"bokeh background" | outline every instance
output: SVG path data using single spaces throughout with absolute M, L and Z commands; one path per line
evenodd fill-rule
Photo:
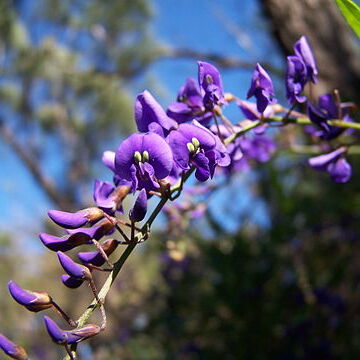
M 7 294 L 6 283 L 10 278 L 28 289 L 48 291 L 75 319 L 92 299 L 88 289 L 69 290 L 58 281 L 61 273 L 55 254 L 44 249 L 36 235 L 42 231 L 57 231 L 45 216 L 48 209 L 76 210 L 92 204 L 92 186 L 95 178 L 110 180 L 111 175 L 100 161 L 103 150 L 114 150 L 125 136 L 134 130 L 133 105 L 136 94 L 148 88 L 165 107 L 175 99 L 178 90 L 187 77 L 197 77 L 197 59 L 212 62 L 221 69 L 225 90 L 245 98 L 253 68 L 258 61 L 273 75 L 278 100 L 284 104 L 283 75 L 286 55 L 291 53 L 293 43 L 303 34 L 308 36 L 317 57 L 321 81 L 317 88 L 318 94 L 338 88 L 344 100 L 359 102 L 359 45 L 331 1 L 243 0 L 208 1 L 140 0 L 74 0 L 0 0 L 0 217 L 0 331 L 23 346 L 38 359 L 61 359 L 62 350 L 53 345 L 45 333 L 41 315 L 30 314 L 15 304 Z M 307 154 L 289 152 L 287 139 L 292 135 L 301 137 L 293 128 L 291 134 L 272 132 L 280 145 L 272 160 L 217 183 L 209 194 L 185 197 L 178 201 L 190 210 L 179 218 L 171 207 L 157 221 L 151 240 L 140 246 L 125 266 L 107 301 L 109 324 L 106 332 L 78 347 L 82 360 L 122 359 L 128 360 L 203 359 L 357 359 L 360 355 L 360 202 L 359 161 L 353 155 L 354 176 L 349 184 L 333 184 L 326 175 L 309 169 L 306 164 Z M 233 104 L 227 108 L 227 115 L 234 123 L 244 119 L 238 108 Z M 105 275 L 99 274 L 97 281 L 101 284 Z

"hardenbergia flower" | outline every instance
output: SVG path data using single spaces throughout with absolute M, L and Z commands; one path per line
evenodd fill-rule
M 253 74 L 250 88 L 247 94 L 247 99 L 253 96 L 255 96 L 257 103 L 257 109 L 260 113 L 264 113 L 265 110 L 269 104 L 274 104 L 277 100 L 275 99 L 275 95 L 272 81 L 269 75 L 262 66 L 258 63 Z
M 337 183 L 345 183 L 349 181 L 352 175 L 352 170 L 351 166 L 344 157 L 347 151 L 346 147 L 342 147 L 329 153 L 310 158 L 308 161 L 310 166 L 315 169 L 319 171 L 323 171 L 328 172 L 332 180 Z
M 132 185 L 132 191 L 140 190 L 144 188 L 148 191 L 151 190 L 156 190 L 160 188 L 158 180 L 164 179 L 169 175 L 173 165 L 173 159 L 172 152 L 169 146 L 163 138 L 157 134 L 149 132 L 144 134 L 136 133 L 131 135 L 121 143 L 116 153 L 115 162 L 116 174 L 122 179 L 130 181 Z

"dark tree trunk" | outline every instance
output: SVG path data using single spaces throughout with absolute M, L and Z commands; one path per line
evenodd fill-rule
M 316 95 L 329 92 L 336 88 L 339 89 L 341 95 L 344 100 L 352 100 L 360 102 L 360 75 L 359 44 L 337 8 L 334 0 L 260 0 L 267 16 L 270 20 L 270 26 L 283 51 L 287 55 L 293 53 L 293 43 L 302 35 L 306 35 L 315 53 L 320 73 L 320 84 L 316 88 Z

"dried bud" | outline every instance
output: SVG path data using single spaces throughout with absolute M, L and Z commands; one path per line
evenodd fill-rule
M 14 299 L 16 301 L 20 304 L 26 307 L 29 311 L 36 312 L 44 310 L 49 308 L 53 306 L 51 297 L 45 292 L 37 292 L 26 290 L 22 288 L 13 281 L 8 281 L 8 288 L 11 295 Z
M 147 210 L 147 197 L 146 190 L 142 189 L 139 194 L 135 202 L 133 207 L 130 211 L 129 214 L 129 218 L 134 222 L 139 222 L 143 220 L 146 214 Z
M 63 253 L 59 251 L 57 253 L 60 262 L 64 270 L 72 277 L 78 279 L 85 280 L 89 280 L 92 278 L 90 270 L 86 267 L 82 265 L 75 263 L 70 257 Z
M 88 324 L 80 328 L 76 329 L 70 331 L 73 335 L 81 337 L 81 340 L 97 335 L 101 330 L 101 329 L 98 325 L 94 324 Z
M 28 357 L 25 350 L 20 346 L 15 344 L 2 334 L 0 332 L 0 347 L 4 352 L 5 354 L 14 359 L 19 360 L 26 360 L 29 358 Z
M 81 252 L 77 255 L 80 260 L 84 263 L 88 263 L 97 266 L 102 266 L 105 262 L 105 260 L 100 251 L 95 251 L 93 252 Z M 101 246 L 108 257 L 109 256 L 110 256 L 117 247 L 118 245 L 118 241 L 113 239 L 109 239 L 104 241 L 104 242 Z
M 79 287 L 83 284 L 84 280 L 78 279 L 73 277 L 69 275 L 65 275 L 65 274 L 61 276 L 61 280 L 63 284 L 69 288 L 74 289 Z

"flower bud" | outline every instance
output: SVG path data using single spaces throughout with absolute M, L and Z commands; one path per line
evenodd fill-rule
M 108 234 L 112 231 L 113 231 L 116 224 L 116 220 L 115 218 L 107 217 L 99 222 L 96 226 L 93 226 L 89 228 L 67 229 L 68 233 L 74 236 L 74 235 L 81 236 L 81 233 L 83 236 L 87 236 L 91 239 L 95 239 L 98 240 L 104 236 L 104 235 Z
M 85 225 L 90 222 L 94 222 L 98 220 L 104 216 L 104 214 L 102 210 L 96 207 L 92 207 L 79 211 L 75 213 L 65 212 L 56 210 L 52 210 L 48 211 L 48 215 L 55 223 L 64 228 L 71 229 L 75 229 Z
M 80 287 L 83 284 L 84 280 L 78 279 L 66 274 L 65 276 L 65 274 L 61 276 L 61 280 L 63 284 L 69 288 L 73 289 L 76 288 Z
M 19 360 L 27 360 L 28 358 L 26 351 L 21 346 L 17 345 L 9 340 L 9 339 L 2 334 L 0 332 L 0 347 L 4 352 L 5 354 L 14 359 Z
M 20 304 L 26 307 L 29 311 L 36 312 L 44 310 L 49 308 L 53 306 L 51 297 L 45 292 L 36 292 L 23 289 L 13 281 L 8 281 L 8 288 L 11 295 L 14 299 L 16 301 Z
M 133 207 L 130 211 L 129 214 L 129 218 L 134 222 L 139 222 L 143 220 L 146 214 L 147 210 L 147 197 L 146 190 L 142 189 L 139 194 L 135 202 Z
M 74 248 L 80 245 L 87 244 L 91 244 L 91 237 L 87 234 L 80 232 L 69 236 L 61 238 L 45 233 L 39 233 L 39 237 L 43 244 L 48 248 L 53 251 L 63 251 L 65 252 Z
M 100 327 L 94 324 L 89 324 L 77 329 L 66 331 L 68 330 L 63 330 L 49 317 L 45 316 L 44 319 L 45 325 L 50 336 L 54 342 L 60 345 L 77 343 L 84 340 L 88 338 L 97 335 L 101 331 Z
M 58 258 L 64 270 L 72 277 L 83 280 L 90 280 L 91 278 L 91 274 L 90 270 L 86 267 L 82 265 L 76 263 L 68 256 L 60 251 L 57 252 Z
M 95 251 L 93 252 L 81 252 L 77 255 L 80 260 L 84 263 L 88 263 L 97 266 L 102 266 L 105 262 L 105 260 L 100 251 Z M 109 256 L 114 252 L 118 245 L 118 241 L 113 239 L 107 239 L 109 240 L 105 240 L 101 246 L 103 249 L 106 255 Z
M 44 320 L 47 331 L 50 336 L 55 343 L 61 345 L 68 344 L 72 344 L 80 341 L 80 337 L 70 334 L 70 332 L 63 330 L 50 318 L 46 316 L 44 316 Z

